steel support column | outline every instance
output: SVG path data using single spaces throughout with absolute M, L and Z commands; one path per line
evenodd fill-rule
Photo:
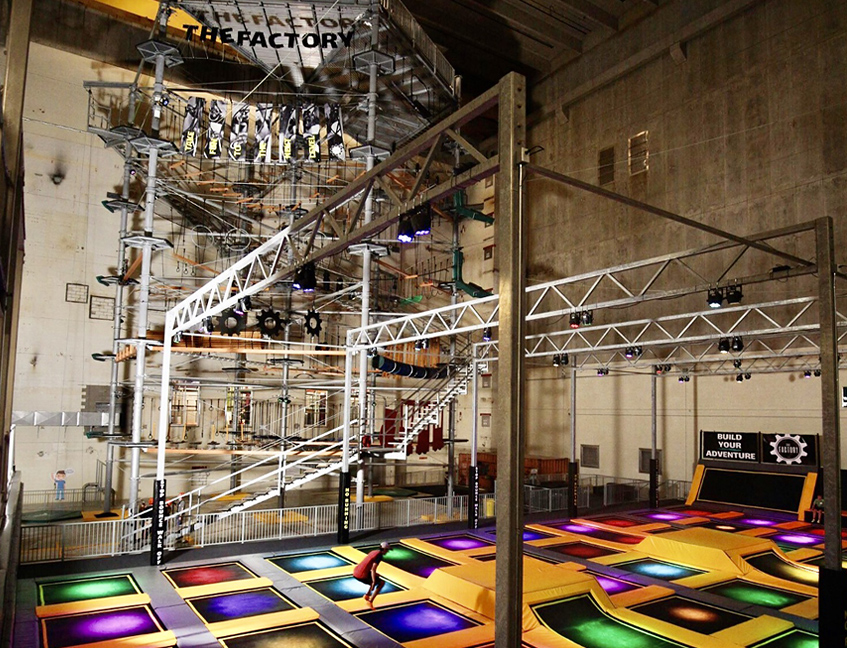
M 478 377 L 479 367 L 477 360 L 478 348 L 475 344 L 472 348 L 472 420 L 470 458 L 468 481 L 469 493 L 468 516 L 468 528 L 475 529 L 479 527 L 479 476 L 477 455 L 478 451 L 478 425 L 479 413 L 478 409 L 479 385 Z
M 579 489 L 577 453 L 576 431 L 577 395 L 577 377 L 576 358 L 573 358 L 571 371 L 570 388 L 571 415 L 570 420 L 570 438 L 571 444 L 570 459 L 567 478 L 569 498 L 568 501 L 568 514 L 569 518 L 574 518 L 578 516 L 578 493 Z
M 495 634 L 495 648 L 514 648 L 521 645 L 523 584 L 523 486 L 525 399 L 525 365 L 524 342 L 526 325 L 524 317 L 526 278 L 526 242 L 523 219 L 523 181 L 525 137 L 525 79 L 519 74 L 511 73 L 499 83 L 499 128 L 498 141 L 500 169 L 497 179 L 497 221 L 496 242 L 500 273 L 499 288 L 499 339 L 500 359 L 497 374 L 497 391 L 495 439 L 498 451 L 496 492 L 497 506 L 497 524 Z
M 651 455 L 649 467 L 649 506 L 657 509 L 659 500 L 658 493 L 658 473 L 657 450 L 657 387 L 658 377 L 654 368 L 653 374 L 651 377 Z
M 349 468 L 350 460 L 351 425 L 350 412 L 352 404 L 353 362 L 353 351 L 351 347 L 352 336 L 348 333 L 347 340 L 347 349 L 345 357 L 345 379 L 343 401 L 343 429 L 342 464 L 339 481 L 338 519 L 337 540 L 339 542 L 346 545 L 349 541 L 350 476 Z
M 825 500 L 824 511 L 825 536 L 824 562 L 820 569 L 819 597 L 820 646 L 844 646 L 847 638 L 846 618 L 847 588 L 842 567 L 841 534 L 841 512 L 840 431 L 838 385 L 838 336 L 836 326 L 835 276 L 836 267 L 832 218 L 826 217 L 816 220 L 816 249 L 818 276 L 818 301 L 820 332 L 822 448 L 821 459 Z

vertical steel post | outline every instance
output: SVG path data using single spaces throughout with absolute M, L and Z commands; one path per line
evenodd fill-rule
M 652 508 L 658 508 L 659 503 L 658 484 L 657 438 L 657 389 L 658 377 L 655 368 L 651 377 L 651 455 L 649 467 L 649 506 Z
M 165 471 L 165 464 L 166 446 L 170 421 L 170 379 L 172 340 L 174 327 L 174 312 L 170 311 L 166 313 L 163 339 L 159 413 L 156 464 L 156 482 L 154 492 L 154 499 L 153 524 L 151 540 L 151 554 L 150 559 L 151 565 L 161 565 L 164 555 L 164 535 L 165 531 L 163 523 L 166 492 L 164 475 Z
M 819 574 L 819 624 L 821 646 L 844 646 L 847 639 L 847 609 L 847 584 L 842 566 L 841 535 L 841 509 L 840 429 L 838 389 L 838 335 L 836 324 L 835 276 L 836 264 L 834 249 L 833 222 L 830 217 L 816 219 L 816 251 L 820 340 L 822 417 L 822 442 L 821 471 L 823 475 L 825 528 L 824 561 Z
M 522 187 L 525 143 L 526 94 L 524 77 L 516 73 L 511 73 L 500 81 L 498 150 L 500 166 L 497 178 L 497 225 L 496 238 L 500 272 L 499 287 L 499 354 L 497 378 L 496 429 L 496 446 L 498 450 L 496 495 L 497 503 L 497 530 L 495 632 L 495 648 L 514 648 L 521 645 L 523 585 L 523 480 L 525 412 L 525 329 L 524 310 L 526 279 L 526 241 L 524 226 Z
M 571 413 L 570 421 L 571 425 L 570 436 L 571 445 L 570 454 L 570 460 L 568 470 L 568 492 L 569 496 L 568 505 L 568 517 L 573 518 L 578 517 L 578 502 L 579 488 L 576 433 L 577 393 L 577 377 L 576 358 L 572 358 L 573 365 L 571 369 L 570 391 Z
M 132 440 L 135 445 L 141 442 L 142 414 L 146 362 L 148 314 L 152 253 L 152 243 L 148 241 L 143 244 L 140 283 L 138 293 L 137 320 L 136 327 L 137 333 L 135 374 L 132 425 Z M 157 182 L 158 149 L 154 146 L 149 149 L 149 155 L 143 227 L 145 236 L 151 237 L 153 232 Z M 165 62 L 164 54 L 158 54 L 156 58 L 153 100 L 154 109 L 151 124 L 151 131 L 157 136 L 161 114 L 161 98 L 164 91 L 163 83 Z M 139 487 L 140 446 L 134 445 L 131 450 L 130 489 L 130 512 L 135 513 L 138 501 Z M 159 428 L 158 435 L 167 437 L 167 428 Z M 164 399 L 160 406 L 164 408 L 168 399 Z
M 367 143 L 370 147 L 366 159 L 366 171 L 370 171 L 375 165 L 374 147 L 376 133 L 378 64 L 373 56 L 369 65 L 368 114 L 367 129 Z M 361 438 L 367 431 L 368 409 L 368 392 L 367 388 L 368 366 L 368 358 L 366 353 L 361 353 L 359 365 L 359 444 L 363 443 Z M 362 296 L 361 327 L 369 326 L 370 316 L 371 250 L 366 245 L 362 255 Z M 364 499 L 364 468 L 361 455 L 357 459 L 357 508 L 361 509 Z M 373 4 L 371 22 L 371 48 L 376 50 L 379 39 L 379 4 Z M 363 224 L 371 223 L 373 215 L 373 190 L 367 192 L 363 214 Z
M 470 463 L 468 479 L 469 495 L 468 518 L 468 527 L 473 530 L 479 527 L 479 476 L 477 455 L 478 451 L 478 421 L 479 417 L 478 406 L 478 398 L 479 394 L 477 352 L 479 348 L 474 343 L 472 354 L 472 426 L 470 456 Z
M 338 542 L 344 544 L 349 543 L 350 475 L 349 469 L 350 459 L 351 425 L 350 414 L 352 404 L 353 336 L 348 332 L 346 344 L 345 363 L 345 383 L 343 401 L 343 432 L 342 455 L 342 467 L 339 478 L 338 522 L 337 537 Z

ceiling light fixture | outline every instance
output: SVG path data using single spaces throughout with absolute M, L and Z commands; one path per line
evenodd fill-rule
M 723 354 L 729 353 L 730 349 L 730 340 L 727 338 L 721 338 L 719 341 L 718 348 L 719 352 Z
M 491 329 L 490 327 L 485 327 L 483 330 L 482 337 L 482 341 L 486 342 L 490 341 L 492 336 Z
M 397 240 L 403 243 L 409 243 L 413 241 L 415 236 L 415 230 L 412 224 L 410 217 L 405 215 L 399 220 Z
M 587 311 L 582 311 L 581 316 L 581 324 L 584 326 L 591 326 L 593 323 L 593 311 L 589 310 L 585 310 Z
M 733 336 L 731 343 L 731 350 L 734 352 L 741 352 L 744 347 L 743 339 L 739 336 Z
M 723 302 L 724 297 L 722 291 L 718 288 L 712 288 L 708 290 L 707 303 L 710 308 L 716 309 L 721 307 Z
M 580 312 L 572 312 L 569 317 L 569 325 L 571 329 L 579 329 L 581 322 Z
M 314 292 L 317 286 L 315 267 L 314 262 L 308 262 L 296 270 L 294 280 L 292 286 L 295 290 L 301 290 L 304 292 Z
M 740 303 L 743 297 L 742 285 L 735 284 L 726 288 L 725 293 L 726 302 L 729 304 L 736 304 Z

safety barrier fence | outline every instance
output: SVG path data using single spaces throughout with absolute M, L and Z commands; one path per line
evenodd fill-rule
M 167 549 L 186 548 L 325 535 L 335 533 L 337 529 L 337 504 L 278 509 L 244 510 L 223 518 L 213 513 L 172 517 L 165 535 Z M 118 555 L 149 550 L 151 520 L 147 518 L 23 525 L 21 541 L 21 563 L 33 563 Z M 383 502 L 368 502 L 351 505 L 351 531 L 355 532 L 464 521 L 468 520 L 468 496 L 396 499 Z M 604 491 L 614 493 L 607 500 L 615 504 L 623 492 L 628 499 L 634 491 L 637 497 L 646 499 L 648 484 L 639 480 L 624 480 L 592 476 L 579 484 L 578 507 L 587 508 L 593 488 L 602 484 Z M 567 510 L 568 488 L 550 488 L 526 486 L 524 490 L 525 511 L 533 513 Z M 480 497 L 480 519 L 491 518 L 497 513 L 494 493 L 482 493 Z M 662 485 L 667 493 L 686 493 L 685 482 L 666 482 Z M 628 489 L 618 488 L 623 483 Z

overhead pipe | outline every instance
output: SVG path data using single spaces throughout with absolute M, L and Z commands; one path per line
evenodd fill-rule
M 439 368 L 434 368 L 417 366 L 395 361 L 383 356 L 377 355 L 373 357 L 371 362 L 372 368 L 391 374 L 420 379 L 438 379 L 445 378 L 448 374 L 449 368 L 446 366 Z

